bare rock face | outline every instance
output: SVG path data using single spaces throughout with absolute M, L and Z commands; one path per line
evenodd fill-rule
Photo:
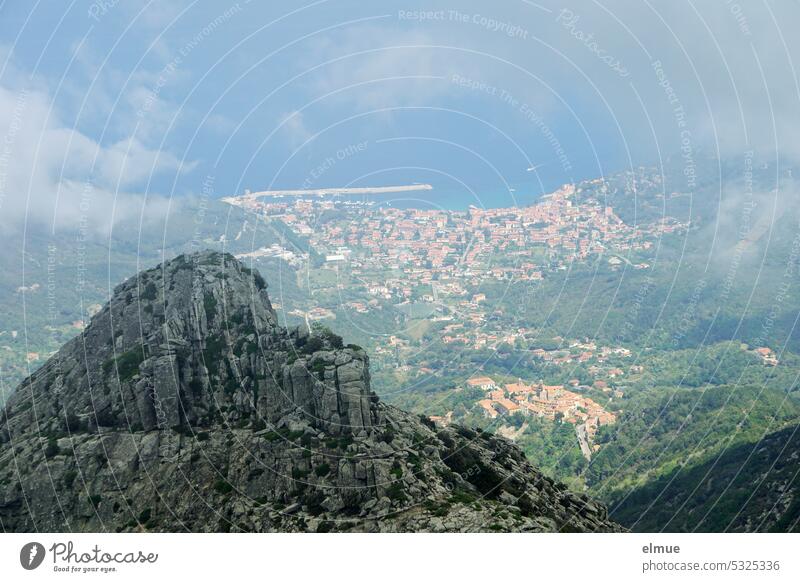
M 225 253 L 205 252 L 179 257 L 122 283 L 81 336 L 71 341 L 14 392 L 0 418 L 0 527 L 5 531 L 557 531 L 616 531 L 620 527 L 608 520 L 605 508 L 539 474 L 510 441 L 459 427 L 438 430 L 427 421 L 380 403 L 370 388 L 368 356 L 359 346 L 344 346 L 338 335 L 279 327 L 261 276 Z

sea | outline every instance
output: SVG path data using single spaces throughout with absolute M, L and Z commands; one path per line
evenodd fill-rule
M 526 206 L 536 203 L 544 195 L 557 189 L 559 186 L 543 191 L 540 185 L 521 184 L 511 186 L 507 189 L 490 188 L 469 190 L 446 187 L 441 188 L 434 185 L 434 190 L 419 190 L 421 191 L 363 195 L 339 195 L 324 198 L 363 203 L 370 203 L 376 207 L 412 208 L 453 211 L 465 211 L 472 207 L 487 209 Z M 311 199 L 321 199 L 321 197 L 312 197 Z

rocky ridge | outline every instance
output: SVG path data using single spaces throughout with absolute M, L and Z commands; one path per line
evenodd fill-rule
M 15 390 L 0 417 L 0 529 L 10 531 L 619 531 L 603 506 L 547 478 L 530 465 L 516 446 L 503 438 L 457 426 L 438 429 L 431 422 L 382 403 L 371 389 L 367 353 L 326 330 L 285 329 L 279 325 L 261 276 L 226 253 L 206 252 L 178 257 L 121 284 L 86 329 Z

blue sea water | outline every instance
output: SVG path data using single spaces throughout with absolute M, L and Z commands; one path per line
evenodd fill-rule
M 517 206 L 527 206 L 537 202 L 545 193 L 540 188 L 529 185 L 520 184 L 512 187 L 514 191 L 493 189 L 477 189 L 470 191 L 466 189 L 438 188 L 434 186 L 434 190 L 425 190 L 385 194 L 348 196 L 338 195 L 334 199 L 358 202 L 370 202 L 379 207 L 434 209 L 454 211 L 465 211 L 471 206 L 482 208 L 503 208 Z

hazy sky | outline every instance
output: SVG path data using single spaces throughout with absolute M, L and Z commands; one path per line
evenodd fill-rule
M 800 93 L 795 62 L 800 50 L 795 30 L 800 19 L 798 2 L 661 1 L 621 2 L 440 1 L 196 2 L 77 1 L 61 3 L 0 1 L 0 227 L 31 222 L 77 221 L 86 216 L 99 226 L 139 212 L 145 194 L 149 212 L 159 212 L 167 198 L 199 193 L 210 175 L 219 196 L 250 189 L 385 185 L 418 181 L 464 191 L 547 190 L 571 180 L 599 176 L 672 156 L 706 154 L 741 157 L 750 149 L 760 158 L 800 156 Z

